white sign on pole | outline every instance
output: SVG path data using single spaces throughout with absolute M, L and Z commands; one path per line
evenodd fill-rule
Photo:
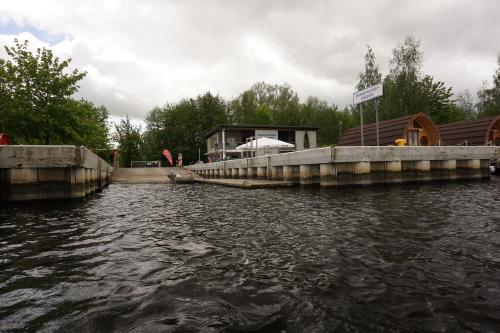
M 379 83 L 379 84 L 372 86 L 360 91 L 355 92 L 353 95 L 353 102 L 355 105 L 360 103 L 365 102 L 383 95 L 383 83 Z

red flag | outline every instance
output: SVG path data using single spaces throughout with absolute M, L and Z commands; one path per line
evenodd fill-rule
M 173 163 L 172 156 L 169 150 L 168 149 L 164 149 L 162 153 L 163 153 L 163 155 L 169 162 L 172 167 L 173 165 Z

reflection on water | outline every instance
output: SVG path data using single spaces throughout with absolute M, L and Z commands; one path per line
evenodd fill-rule
M 80 203 L 39 204 L 0 207 L 0 331 L 155 332 L 250 332 L 411 331 L 469 331 L 494 332 L 500 330 L 500 178 L 487 182 L 454 183 L 335 189 L 305 188 L 262 190 L 246 190 L 203 185 L 113 185 L 89 201 Z

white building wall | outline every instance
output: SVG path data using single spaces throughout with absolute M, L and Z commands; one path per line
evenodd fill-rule
M 309 149 L 316 148 L 317 148 L 317 144 L 316 131 L 295 131 L 295 138 L 296 142 L 295 143 L 297 152 L 299 150 L 303 150 L 304 148 L 304 138 L 306 133 L 308 134 L 309 140 Z

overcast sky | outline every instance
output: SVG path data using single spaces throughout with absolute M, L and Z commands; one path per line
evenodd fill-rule
M 474 95 L 485 79 L 489 82 L 497 66 L 496 58 L 500 50 L 500 7 L 498 0 L 482 1 L 439 0 L 397 1 L 347 1 L 239 0 L 117 1 L 42 1 L 2 0 L 0 8 L 0 44 L 12 44 L 14 38 L 30 40 L 34 46 L 48 46 L 59 56 L 73 58 L 73 66 L 89 72 L 82 82 L 78 96 L 106 106 L 114 116 L 129 114 L 141 120 L 153 106 L 177 101 L 210 91 L 227 99 L 235 97 L 256 82 L 289 83 L 302 99 L 314 95 L 340 106 L 349 105 L 358 75 L 363 68 L 367 44 L 373 48 L 382 72 L 386 75 L 392 51 L 409 33 L 421 40 L 424 54 L 424 72 L 453 87 L 455 94 L 469 88 Z

